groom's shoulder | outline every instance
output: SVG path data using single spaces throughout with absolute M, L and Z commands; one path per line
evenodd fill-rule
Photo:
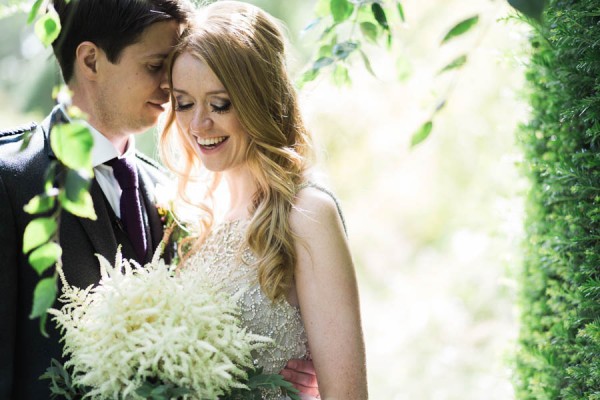
M 148 156 L 144 154 L 139 151 L 136 151 L 136 158 L 140 161 L 142 166 L 153 170 L 164 175 L 168 175 L 168 172 L 165 167 L 160 164 L 159 162 Z
M 0 130 L 0 145 L 7 143 L 13 142 L 13 141 L 21 139 L 24 134 L 35 131 L 37 128 L 38 124 L 34 122 L 26 124 L 13 128 L 6 129 Z

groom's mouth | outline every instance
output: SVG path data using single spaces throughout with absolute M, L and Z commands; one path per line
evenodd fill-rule
M 229 138 L 228 136 L 219 136 L 221 137 L 201 138 L 197 137 L 196 140 L 199 146 L 202 150 L 207 151 L 213 150 L 219 147 L 225 143 Z
M 146 103 L 152 108 L 162 113 L 164 111 L 164 107 L 160 104 L 151 102 Z

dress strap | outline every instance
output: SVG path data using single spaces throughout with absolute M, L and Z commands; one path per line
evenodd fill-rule
M 329 190 L 322 186 L 314 182 L 306 181 L 299 185 L 296 192 L 297 193 L 305 188 L 310 187 L 317 189 L 325 193 L 330 196 L 333 200 L 336 206 L 339 215 L 341 219 L 346 236 L 348 236 L 347 228 L 344 216 L 341 208 L 340 203 L 336 196 Z

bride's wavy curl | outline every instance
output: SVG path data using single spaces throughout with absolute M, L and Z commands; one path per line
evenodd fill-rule
M 288 220 L 298 188 L 305 181 L 305 174 L 312 157 L 311 137 L 306 130 L 300 114 L 295 90 L 287 74 L 285 59 L 285 40 L 277 21 L 258 8 L 249 4 L 230 1 L 220 1 L 202 9 L 197 19 L 183 35 L 180 43 L 171 55 L 168 74 L 172 88 L 172 64 L 181 53 L 189 53 L 207 64 L 225 87 L 242 125 L 247 133 L 249 142 L 246 159 L 258 189 L 253 198 L 252 215 L 246 239 L 249 246 L 258 258 L 258 279 L 262 289 L 273 301 L 287 294 L 293 282 L 296 253 L 294 246 L 294 236 Z M 187 202 L 193 202 L 185 194 L 186 187 L 201 164 L 189 135 L 174 123 L 175 116 L 172 108 L 168 113 L 160 140 L 161 155 L 166 165 L 180 177 L 179 193 Z M 213 174 L 212 182 L 204 201 L 197 205 L 206 212 L 195 248 L 201 245 L 213 223 L 213 216 L 209 202 L 218 182 L 219 174 Z

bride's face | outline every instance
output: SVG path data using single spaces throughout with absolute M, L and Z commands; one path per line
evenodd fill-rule
M 172 71 L 173 89 L 175 101 L 173 107 L 177 124 L 181 131 L 186 133 L 191 144 L 207 169 L 217 172 L 228 171 L 242 166 L 246 161 L 245 156 L 248 145 L 248 135 L 241 124 L 236 111 L 232 104 L 228 93 L 220 81 L 208 66 L 190 53 L 184 53 L 175 60 Z

